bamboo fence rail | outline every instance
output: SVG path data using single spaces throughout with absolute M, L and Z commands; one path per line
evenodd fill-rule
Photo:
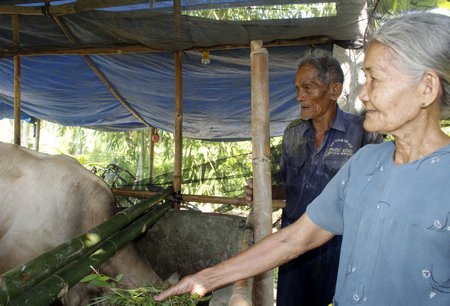
M 152 206 L 166 198 L 173 192 L 170 187 L 163 192 L 152 197 L 118 213 L 108 220 L 101 224 L 86 232 L 23 264 L 6 272 L 0 276 L 0 305 L 4 305 L 20 293 L 29 289 L 50 275 L 63 267 L 75 259 L 89 252 L 100 243 L 116 232 L 148 211 Z
M 211 203 L 212 204 L 222 204 L 238 206 L 247 206 L 252 207 L 253 203 L 246 202 L 244 198 L 240 198 L 224 197 L 217 196 L 197 195 L 181 194 L 181 198 L 183 202 Z M 120 196 L 124 196 L 140 198 L 147 198 L 156 194 L 156 192 L 140 190 L 132 190 L 126 189 L 112 188 L 112 192 L 116 195 Z M 272 208 L 285 208 L 285 200 L 272 199 Z
M 152 225 L 158 221 L 171 207 L 171 204 L 165 203 L 154 207 L 147 213 L 122 230 L 112 235 L 106 240 L 99 243 L 97 247 L 84 256 L 78 257 L 63 268 L 48 277 L 30 289 L 20 292 L 22 293 L 10 302 L 9 306 L 38 305 L 48 305 L 53 302 L 56 298 L 62 297 L 69 289 L 80 281 L 84 277 L 92 272 L 92 268 L 97 268 L 111 257 L 115 255 L 118 250 L 147 230 Z

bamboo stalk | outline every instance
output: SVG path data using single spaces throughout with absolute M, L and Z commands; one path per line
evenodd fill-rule
M 40 139 L 41 121 L 40 119 L 37 119 L 35 125 L 35 151 L 39 151 Z
M 149 140 L 150 138 L 149 145 L 149 182 L 151 185 L 153 181 L 154 169 L 154 146 L 155 144 L 153 140 L 153 134 L 155 133 L 155 129 L 156 128 L 152 127 L 150 129 L 150 135 Z
M 51 6 L 41 6 L 35 7 L 23 6 L 1 5 L 0 8 L 0 14 L 10 14 L 33 15 L 48 15 L 53 16 L 74 14 L 97 9 L 102 8 L 106 8 L 125 5 L 130 5 L 144 3 L 148 2 L 148 0 L 79 0 L 75 2 Z
M 247 206 L 252 207 L 253 203 L 246 202 L 244 198 L 239 198 L 223 197 L 215 196 L 197 195 L 181 194 L 181 197 L 184 202 L 210 203 L 219 204 L 223 204 L 239 206 Z M 112 188 L 112 192 L 116 195 L 120 196 L 124 196 L 140 198 L 147 198 L 156 194 L 156 192 L 140 190 L 134 190 L 124 189 Z M 272 208 L 285 208 L 285 200 L 280 200 L 272 199 Z
M 182 158 L 183 140 L 182 136 L 183 120 L 183 114 L 182 75 L 182 55 L 181 51 L 177 51 L 174 58 L 175 62 L 175 101 L 176 105 L 174 138 L 175 144 L 174 165 L 173 180 L 173 189 L 176 194 L 181 192 L 182 176 Z M 174 30 L 175 36 L 179 41 L 181 38 L 181 0 L 173 0 Z M 176 209 L 180 208 L 179 204 L 176 204 Z
M 91 58 L 87 55 L 82 55 L 86 63 L 102 82 L 111 94 L 131 113 L 135 118 L 146 126 L 151 128 L 151 125 L 138 113 L 136 111 L 120 94 L 111 83 L 98 68 L 94 63 Z M 77 41 L 71 32 L 67 27 L 63 21 L 58 17 L 53 17 L 53 19 L 58 25 L 65 35 L 73 44 Z
M 21 144 L 21 138 L 20 119 L 21 105 L 20 107 L 21 97 L 21 59 L 19 54 L 14 54 L 14 144 L 19 145 Z M 13 42 L 15 47 L 18 47 L 20 45 L 19 30 L 19 19 L 18 15 L 12 15 L 12 24 Z
M 22 292 L 27 290 L 59 269 L 80 256 L 87 253 L 112 234 L 116 232 L 145 213 L 155 204 L 168 197 L 172 192 L 170 187 L 162 193 L 152 197 L 118 213 L 108 220 L 101 224 L 86 232 L 25 263 L 4 273 L 0 277 L 0 306 L 5 304 Z
M 175 52 L 175 70 L 176 74 L 175 79 L 176 109 L 175 118 L 175 133 L 174 131 L 175 145 L 173 183 L 173 188 L 175 193 L 179 193 L 181 190 L 182 166 L 182 145 L 183 141 L 182 136 L 183 111 L 182 98 L 182 52 Z
M 23 56 L 61 55 L 79 55 L 83 54 L 94 55 L 141 53 L 165 52 L 168 50 L 163 50 L 146 46 L 133 44 L 115 45 L 83 44 L 77 43 L 73 45 L 66 45 L 56 46 L 52 45 L 44 46 L 36 46 L 4 47 L 0 47 L 0 57 L 10 57 L 17 53 Z M 269 42 L 264 46 L 268 47 L 294 46 L 309 45 L 316 45 L 330 43 L 331 41 L 327 36 L 319 36 L 317 37 L 311 37 L 292 40 L 284 40 Z M 183 51 L 223 50 L 244 49 L 248 49 L 248 44 L 240 44 L 228 45 L 218 45 L 206 48 L 202 48 L 194 47 Z
M 268 87 L 269 83 L 268 70 L 268 53 L 266 49 L 262 47 L 262 41 L 252 41 L 250 58 L 251 60 L 251 87 L 252 115 L 252 154 L 253 176 L 253 187 L 254 189 L 253 198 L 255 218 L 254 219 L 255 241 L 258 242 L 268 235 L 272 233 L 272 212 L 271 201 L 272 197 L 271 186 L 270 151 L 269 110 L 269 91 Z M 253 301 L 255 305 L 259 305 L 266 306 L 273 305 L 273 277 L 272 270 L 255 276 L 254 283 Z
M 92 272 L 91 267 L 97 268 L 116 253 L 118 250 L 143 233 L 154 224 L 170 209 L 171 205 L 167 203 L 153 207 L 150 211 L 127 227 L 114 234 L 106 240 L 99 244 L 95 251 L 86 256 L 80 257 L 47 278 L 32 288 L 23 292 L 24 293 L 11 301 L 10 306 L 16 305 L 18 306 L 29 305 L 47 305 L 53 302 L 57 298 L 62 297 L 67 291 L 84 277 Z

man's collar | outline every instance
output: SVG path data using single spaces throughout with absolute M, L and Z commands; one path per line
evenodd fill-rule
M 344 115 L 343 116 L 344 113 L 339 107 L 336 103 L 336 112 L 335 117 L 330 128 L 341 132 L 345 132 L 346 130 Z M 307 128 L 304 130 L 313 130 L 312 119 L 305 121 Z
M 336 114 L 332 124 L 331 128 L 341 132 L 345 132 L 346 130 L 344 115 L 343 111 L 341 110 L 337 104 L 336 105 Z

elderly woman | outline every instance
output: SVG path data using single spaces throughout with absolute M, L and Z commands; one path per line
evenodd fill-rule
M 364 126 L 368 131 L 390 133 L 396 141 L 375 145 L 368 145 L 356 153 L 333 178 L 318 198 L 312 202 L 303 216 L 295 223 L 264 239 L 247 251 L 217 265 L 187 277 L 155 298 L 161 300 L 171 295 L 189 292 L 202 295 L 223 285 L 267 271 L 329 240 L 335 235 L 343 235 L 343 239 L 335 297 L 333 302 L 335 306 L 360 304 L 369 305 L 450 305 L 450 137 L 441 131 L 439 122 L 442 109 L 450 106 L 450 34 L 450 17 L 429 13 L 416 13 L 387 21 L 373 37 L 369 45 L 363 67 L 367 79 L 359 96 L 367 110 Z

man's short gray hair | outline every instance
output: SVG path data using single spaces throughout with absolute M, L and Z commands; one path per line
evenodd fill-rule
M 304 66 L 310 66 L 316 69 L 318 77 L 323 84 L 327 85 L 334 82 L 339 83 L 344 83 L 344 74 L 339 62 L 334 58 L 329 56 L 317 57 L 312 56 L 308 56 L 308 57 L 301 59 L 298 65 L 298 69 Z
M 450 89 L 449 85 L 450 79 L 450 17 L 440 14 L 428 12 L 422 12 L 404 15 L 400 17 L 392 19 L 383 24 L 379 30 L 372 36 L 371 42 L 376 41 L 389 47 L 395 51 L 400 57 L 400 64 L 402 69 L 418 82 L 421 78 L 426 70 L 432 70 L 436 72 L 440 79 L 442 85 L 443 95 L 441 103 L 442 107 L 450 107 Z

